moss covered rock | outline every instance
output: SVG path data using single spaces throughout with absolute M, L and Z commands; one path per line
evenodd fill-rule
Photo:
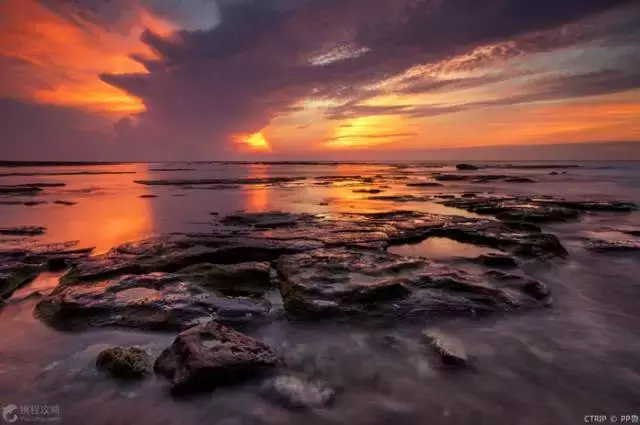
M 107 372 L 115 378 L 122 379 L 140 379 L 151 374 L 152 368 L 151 356 L 143 349 L 136 347 L 112 347 L 102 351 L 98 356 L 96 362 L 96 366 L 101 370 Z

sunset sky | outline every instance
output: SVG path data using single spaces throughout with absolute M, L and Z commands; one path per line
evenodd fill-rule
M 501 145 L 542 145 L 562 143 L 640 141 L 640 0 L 619 0 L 0 0 L 0 160 L 163 160 L 379 158 L 431 149 Z

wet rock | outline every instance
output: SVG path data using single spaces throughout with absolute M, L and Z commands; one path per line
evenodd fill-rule
M 238 213 L 224 217 L 222 223 L 230 225 L 253 226 L 257 228 L 268 229 L 282 227 L 293 227 L 306 220 L 314 218 L 313 216 L 308 214 L 298 214 L 281 212 L 275 211 L 277 212 L 255 213 Z
M 606 252 L 640 252 L 640 242 L 636 240 L 615 240 L 595 239 L 591 239 L 586 242 L 586 248 L 593 251 Z
M 292 375 L 282 375 L 268 381 L 263 386 L 263 390 L 265 397 L 291 409 L 303 409 L 323 407 L 329 405 L 335 401 L 336 394 L 336 390 L 327 383 L 321 380 L 310 380 L 305 378 Z
M 384 191 L 380 189 L 356 189 L 352 191 L 354 192 L 352 193 L 356 193 L 375 194 L 381 193 Z
M 249 295 L 256 294 L 261 295 L 272 288 L 270 273 L 271 269 L 268 263 L 260 262 L 252 262 L 227 265 L 205 263 L 188 267 L 179 271 L 178 273 L 203 286 L 209 288 L 228 294 L 244 294 Z
M 7 201 L 4 200 L 0 201 L 0 205 L 17 205 L 32 206 L 43 205 L 47 203 L 46 201 L 35 201 L 15 200 L 11 200 Z
M 37 236 L 42 235 L 47 232 L 45 227 L 37 226 L 20 226 L 18 227 L 0 227 L 0 235 L 17 236 Z
M 444 365 L 450 367 L 463 367 L 468 366 L 469 360 L 465 349 L 461 342 L 457 339 L 436 330 L 425 330 L 423 333 L 426 342 L 434 351 L 437 354 Z
M 279 358 L 271 348 L 262 342 L 244 335 L 234 330 L 212 321 L 185 330 L 178 335 L 171 346 L 164 350 L 155 363 L 154 368 L 156 372 L 163 376 L 171 382 L 171 389 L 174 394 L 207 391 L 222 386 L 242 382 L 252 378 L 258 377 L 276 366 L 279 362 Z
M 387 196 L 371 196 L 366 199 L 373 200 L 386 201 L 402 203 L 407 202 L 425 202 L 433 199 L 429 196 L 402 195 L 389 195 Z
M 569 254 L 555 235 L 543 233 L 536 226 L 525 223 L 506 223 L 491 221 L 470 221 L 447 225 L 440 228 L 431 229 L 428 233 L 429 236 L 438 237 L 446 237 L 462 243 L 469 243 L 497 249 L 520 257 L 545 259 L 555 257 L 565 257 Z
M 19 262 L 3 260 L 0 263 L 0 300 L 5 300 L 9 298 L 15 290 L 34 279 L 40 273 L 41 268 L 35 265 L 30 265 Z
M 411 182 L 406 184 L 407 187 L 440 187 L 444 186 L 440 183 L 436 182 Z
M 475 171 L 480 169 L 478 167 L 471 164 L 457 164 L 456 167 L 457 170 L 462 171 Z
M 463 175 L 445 174 L 442 174 L 434 176 L 434 179 L 438 181 L 463 181 L 468 180 L 471 178 L 467 175 Z
M 143 199 L 151 199 L 159 197 L 156 195 L 152 195 L 148 194 L 146 195 L 141 195 L 140 198 Z
M 574 210 L 583 211 L 606 212 L 629 212 L 637 210 L 637 205 L 630 202 L 608 201 L 575 201 L 551 199 L 541 199 L 536 202 L 543 205 L 546 204 L 550 204 L 555 206 Z
M 447 316 L 494 312 L 542 305 L 543 301 L 530 295 L 530 291 L 524 288 L 530 281 L 522 277 L 519 282 L 501 280 L 490 274 L 476 275 L 418 258 L 403 257 L 383 252 L 356 250 L 327 250 L 323 249 L 281 258 L 276 265 L 281 279 L 280 286 L 286 312 L 296 318 L 313 319 L 333 317 L 406 318 Z
M 561 222 L 574 220 L 580 218 L 580 212 L 569 210 L 564 208 L 548 207 L 533 208 L 523 207 L 524 208 L 506 211 L 496 214 L 496 218 L 505 221 L 519 221 L 533 223 L 544 223 Z
M 530 178 L 524 177 L 511 177 L 504 180 L 504 181 L 508 183 L 535 183 L 536 181 Z
M 482 255 L 473 260 L 475 262 L 484 266 L 492 268 L 518 268 L 518 263 L 511 257 L 506 255 L 498 254 L 485 254 L 487 255 Z
M 602 202 L 580 201 L 570 201 L 559 199 L 536 197 L 477 197 L 475 198 L 457 198 L 442 202 L 444 205 L 462 209 L 479 214 L 491 214 L 502 220 L 509 221 L 519 221 L 535 223 L 548 223 L 569 221 L 578 219 L 585 213 L 590 211 L 599 212 L 626 212 L 636 210 L 636 204 L 624 202 Z
M 76 202 L 60 200 L 56 200 L 58 201 L 54 201 L 54 204 L 62 205 L 67 206 L 72 206 L 77 204 Z
M 144 378 L 152 373 L 152 364 L 150 355 L 142 349 L 137 347 L 112 347 L 102 351 L 98 356 L 96 360 L 96 365 L 98 369 L 106 372 L 116 379 L 129 380 Z
M 263 299 L 231 298 L 199 285 L 187 277 L 163 273 L 155 273 L 146 275 L 127 275 L 106 281 L 69 284 L 61 284 L 50 294 L 41 300 L 36 307 L 37 316 L 54 328 L 74 330 L 95 327 L 122 327 L 153 330 L 181 330 L 212 318 L 231 325 L 242 325 L 265 316 L 270 308 L 269 302 Z
M 126 274 L 142 274 L 154 272 L 175 272 L 190 266 L 202 263 L 229 264 L 257 261 L 257 262 L 272 261 L 282 255 L 295 253 L 324 246 L 321 242 L 306 240 L 278 240 L 255 236 L 243 236 L 226 233 L 222 236 L 208 235 L 198 235 L 194 237 L 167 237 L 153 238 L 135 243 L 129 243 L 115 248 L 103 255 L 87 258 L 76 263 L 70 273 L 62 279 L 66 283 L 100 280 Z

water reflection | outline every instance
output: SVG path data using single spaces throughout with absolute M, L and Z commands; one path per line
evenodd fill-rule
M 47 227 L 47 232 L 40 240 L 45 243 L 77 240 L 84 246 L 94 246 L 96 253 L 106 252 L 114 246 L 146 237 L 154 232 L 154 221 L 150 204 L 154 199 L 143 199 L 139 196 L 150 191 L 131 182 L 135 179 L 143 179 L 147 177 L 146 165 L 127 165 L 126 169 L 138 174 L 115 174 L 90 176 L 90 186 L 86 175 L 65 176 L 63 181 L 66 185 L 62 190 L 48 191 L 40 197 L 49 204 L 28 208 L 4 208 L 0 214 L 4 226 L 37 225 Z M 124 166 L 103 166 L 100 170 L 111 171 L 122 171 Z M 75 202 L 72 206 L 57 205 L 52 202 L 60 199 Z
M 255 185 L 255 187 L 248 187 L 243 189 L 245 198 L 245 210 L 253 212 L 264 212 L 270 209 L 270 190 L 272 189 L 265 185 Z M 248 164 L 249 178 L 255 179 L 270 178 L 270 166 L 267 164 Z

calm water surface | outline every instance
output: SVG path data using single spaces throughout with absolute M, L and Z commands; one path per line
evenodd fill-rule
M 287 352 L 301 368 L 324 377 L 342 390 L 333 407 L 294 413 L 261 399 L 257 382 L 178 401 L 169 397 L 165 381 L 153 378 L 137 384 L 123 385 L 105 378 L 94 369 L 96 353 L 110 344 L 138 344 L 157 354 L 172 341 L 174 334 L 131 332 L 103 330 L 79 333 L 62 333 L 49 329 L 33 318 L 33 291 L 45 292 L 56 286 L 59 274 L 47 273 L 15 293 L 11 301 L 0 313 L 0 404 L 55 404 L 61 407 L 63 424 L 446 424 L 582 424 L 585 415 L 600 414 L 611 415 L 640 414 L 640 257 L 632 255 L 601 255 L 585 251 L 582 237 L 620 238 L 617 228 L 640 227 L 640 214 L 591 214 L 579 222 L 545 227 L 560 237 L 572 256 L 565 262 L 525 265 L 526 273 L 546 283 L 554 291 L 554 308 L 522 314 L 479 320 L 457 320 L 437 323 L 438 328 L 460 339 L 473 359 L 474 368 L 456 373 L 442 370 L 419 343 L 420 326 L 384 328 L 275 322 L 250 332 Z M 538 180 L 533 184 L 447 182 L 443 188 L 407 188 L 406 181 L 429 180 L 433 171 L 454 172 L 451 163 L 440 167 L 416 165 L 400 168 L 390 165 L 133 164 L 87 167 L 1 168 L 0 173 L 58 173 L 74 171 L 118 171 L 136 174 L 0 176 L 0 185 L 48 182 L 67 184 L 63 187 L 46 189 L 43 194 L 29 199 L 48 202 L 38 206 L 0 205 L 0 226 L 39 225 L 49 229 L 37 242 L 77 241 L 102 253 L 116 245 L 154 235 L 189 230 L 206 231 L 212 228 L 212 212 L 227 214 L 238 210 L 260 212 L 274 210 L 317 213 L 404 210 L 416 210 L 469 217 L 470 213 L 429 202 L 397 203 L 365 199 L 373 195 L 356 190 L 381 189 L 384 195 L 424 195 L 484 192 L 640 202 L 640 163 L 585 163 L 583 168 L 566 170 L 567 174 L 549 175 L 552 170 L 490 169 L 481 173 L 520 175 Z M 275 185 L 248 185 L 217 188 L 139 185 L 134 180 L 181 179 L 219 179 L 340 176 L 348 179 L 330 185 L 317 185 L 308 180 Z M 406 248 L 402 254 L 441 259 L 478 255 L 477 247 L 436 239 Z M 390 332 L 408 341 L 401 350 L 391 350 L 382 343 Z M 377 178 L 373 184 L 349 180 L 349 176 Z M 52 203 L 57 200 L 76 202 L 71 207 Z M 185 171 L 152 171 L 163 168 L 189 168 Z

